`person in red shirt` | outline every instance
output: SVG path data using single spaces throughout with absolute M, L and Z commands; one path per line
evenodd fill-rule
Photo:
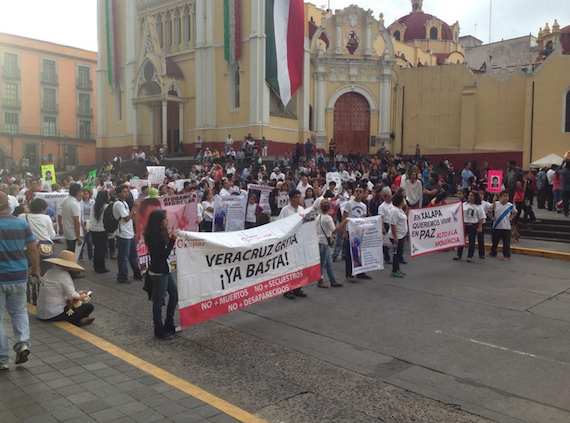
M 36 179 L 31 179 L 29 188 L 25 193 L 26 201 L 29 205 L 33 199 L 34 194 L 38 191 L 38 180 Z

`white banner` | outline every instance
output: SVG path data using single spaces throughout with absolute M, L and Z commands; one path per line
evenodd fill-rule
M 61 212 L 61 205 L 63 202 L 69 195 L 67 192 L 61 193 L 51 193 L 37 192 L 33 194 L 35 199 L 36 198 L 45 200 L 49 207 L 51 207 L 55 212 L 55 218 L 56 226 L 55 228 L 56 236 L 54 240 L 62 239 L 63 238 L 59 233 L 59 227 L 57 221 L 57 217 Z
M 348 229 L 353 270 L 352 275 L 353 276 L 370 271 L 382 270 L 384 268 L 383 263 L 383 241 L 382 220 L 381 216 L 372 216 L 372 217 L 353 219 L 348 219 Z
M 342 183 L 339 172 L 328 172 L 326 175 L 326 183 L 328 188 L 330 182 L 334 182 L 336 183 L 336 187 L 335 191 L 336 194 L 340 194 L 342 191 Z
M 177 244 L 178 266 L 178 281 L 180 326 L 184 328 L 283 294 L 289 291 L 319 280 L 321 276 L 318 240 L 316 233 L 315 213 L 311 210 L 305 214 L 297 214 L 272 223 L 248 230 L 229 233 L 207 233 L 181 232 Z
M 149 182 L 153 185 L 159 185 L 164 183 L 165 175 L 165 167 L 163 166 L 147 166 L 148 178 Z
M 259 185 L 249 184 L 248 187 L 248 199 L 251 194 L 256 195 L 256 202 L 263 208 L 263 212 L 269 215 L 271 214 L 271 210 L 269 201 L 269 197 L 271 193 L 274 189 L 274 187 L 263 185 Z
M 411 255 L 413 257 L 438 251 L 464 246 L 465 244 L 465 238 L 462 202 L 437 207 L 417 209 L 410 209 L 408 216 L 408 223 L 410 239 Z
M 247 197 L 234 195 L 230 196 L 221 196 L 217 195 L 214 199 L 214 219 L 213 221 L 212 232 L 230 232 L 243 230 L 245 226 L 245 220 Z
M 190 182 L 193 180 L 189 179 L 180 179 L 174 181 L 175 188 L 178 193 L 182 193 L 182 192 L 184 188 L 184 183 L 186 182 Z
M 133 179 L 130 180 L 132 181 L 129 181 L 130 186 L 136 188 L 139 192 L 140 193 L 142 187 L 147 186 L 150 188 L 151 186 L 149 182 L 149 180 Z

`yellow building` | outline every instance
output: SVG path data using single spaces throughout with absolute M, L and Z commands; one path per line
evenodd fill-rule
M 0 62 L 2 69 L 0 76 L 1 89 L 0 94 L 0 167 L 5 166 L 11 169 L 22 166 L 34 168 L 42 164 L 54 164 L 59 168 L 71 168 L 77 165 L 93 163 L 96 145 L 94 131 L 97 117 L 96 86 L 93 82 L 97 65 L 95 52 L 88 51 L 38 40 L 6 34 L 0 34 Z
M 193 141 L 200 135 L 205 147 L 221 148 L 229 133 L 237 142 L 249 133 L 256 139 L 266 138 L 269 142 L 269 155 L 281 154 L 310 137 L 319 149 L 328 149 L 329 140 L 334 138 L 339 152 L 376 152 L 382 143 L 395 152 L 413 153 L 418 142 L 423 152 L 436 157 L 479 158 L 490 157 L 492 162 L 510 156 L 527 161 L 567 140 L 568 134 L 541 127 L 561 118 L 560 100 L 570 85 L 567 58 L 561 43 L 544 62 L 533 69 L 504 72 L 495 69 L 485 74 L 474 73 L 464 61 L 463 47 L 459 44 L 460 28 L 457 22 L 451 26 L 424 11 L 423 0 L 412 0 L 412 12 L 386 27 L 382 13 L 376 18 L 372 13 L 353 5 L 342 10 L 324 11 L 309 3 L 305 3 L 305 42 L 302 86 L 286 107 L 266 84 L 265 0 L 241 0 L 241 57 L 232 65 L 224 59 L 224 12 L 222 0 L 107 0 L 99 0 L 99 96 L 98 157 L 107 159 L 117 153 L 129 155 L 135 147 L 150 150 L 165 143 L 170 151 L 177 151 L 181 144 L 187 153 L 194 153 Z

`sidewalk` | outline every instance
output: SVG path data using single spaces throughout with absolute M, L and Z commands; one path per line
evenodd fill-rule
M 10 370 L 0 372 L 0 423 L 28 423 L 77 422 L 87 423 L 94 422 L 102 423 L 109 422 L 123 423 L 134 422 L 234 423 L 241 421 L 262 421 L 255 418 L 238 420 L 223 413 L 218 409 L 178 389 L 143 370 L 137 360 L 133 360 L 139 367 L 135 366 L 96 346 L 65 330 L 67 324 L 59 325 L 38 321 L 34 315 L 30 314 L 31 337 L 31 352 L 29 362 L 15 367 L 13 350 L 10 359 Z M 13 335 L 10 322 L 7 318 L 4 324 L 12 347 Z M 164 371 L 164 379 L 169 375 Z

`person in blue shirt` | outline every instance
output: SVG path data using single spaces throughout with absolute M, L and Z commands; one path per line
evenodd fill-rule
M 26 296 L 28 277 L 28 268 L 32 266 L 32 275 L 39 281 L 41 279 L 39 254 L 35 238 L 28 223 L 11 215 L 9 211 L 9 199 L 5 193 L 0 192 L 0 371 L 8 369 L 8 340 L 3 323 L 4 309 L 8 311 L 11 318 L 14 335 L 14 349 L 16 353 L 15 364 L 27 363 L 30 352 L 30 345 L 29 341 L 30 333 L 28 314 L 26 306 Z
M 433 163 L 428 163 L 427 168 L 423 170 L 422 174 L 423 180 L 423 186 L 426 186 L 429 182 L 429 176 L 430 174 L 433 170 Z
M 464 164 L 464 168 L 461 174 L 462 178 L 462 188 L 468 188 L 470 184 L 469 182 L 469 178 L 472 177 L 475 179 L 475 176 L 471 170 L 471 163 L 469 162 L 465 162 Z

